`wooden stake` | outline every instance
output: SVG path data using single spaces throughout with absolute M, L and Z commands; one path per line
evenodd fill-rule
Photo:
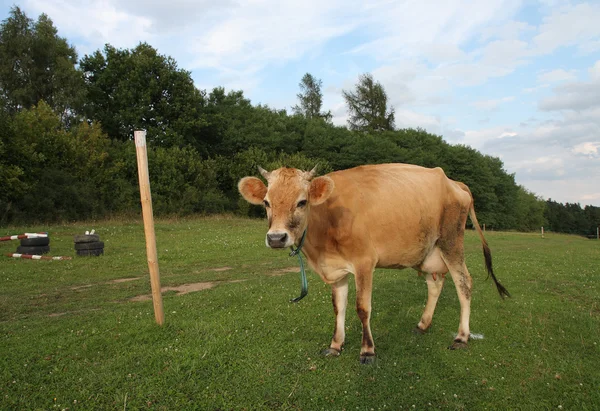
M 544 228 L 542 225 L 541 230 L 541 237 L 544 238 Z
M 140 193 L 142 209 L 146 243 L 147 258 L 150 276 L 155 317 L 157 324 L 164 325 L 164 313 L 162 299 L 160 279 L 154 225 L 152 203 L 149 178 L 146 141 L 146 131 L 134 131 L 138 169 Z

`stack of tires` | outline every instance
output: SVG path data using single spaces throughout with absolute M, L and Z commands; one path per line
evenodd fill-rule
M 78 256 L 98 256 L 103 254 L 104 250 L 104 243 L 100 239 L 99 234 L 84 234 L 82 235 L 76 235 L 74 238 L 74 247 Z
M 50 240 L 49 236 L 47 237 L 26 238 L 20 239 L 20 246 L 17 247 L 16 253 L 20 254 L 35 255 L 42 255 L 47 253 L 51 250 L 49 244 Z

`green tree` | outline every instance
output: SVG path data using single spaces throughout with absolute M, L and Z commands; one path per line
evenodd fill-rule
M 16 147 L 18 144 L 12 124 L 12 119 L 5 110 L 0 110 L 0 224 L 5 223 L 7 220 L 15 199 L 21 198 L 27 188 L 25 180 L 25 171 L 15 161 L 20 154 L 20 149 Z
M 201 114 L 205 101 L 204 94 L 195 87 L 189 72 L 179 69 L 174 59 L 160 55 L 156 50 L 146 43 L 141 43 L 135 49 L 127 50 L 117 49 L 110 45 L 105 46 L 104 53 L 97 51 L 91 55 L 86 55 L 80 62 L 84 75 L 88 96 L 85 112 L 89 118 L 100 122 L 104 130 L 110 137 L 123 141 L 131 140 L 135 129 L 147 129 L 148 140 L 152 145 L 165 147 L 190 145 L 201 151 L 206 147 L 201 141 L 203 129 L 207 124 Z
M 394 130 L 395 112 L 394 107 L 388 108 L 388 97 L 382 85 L 374 80 L 373 76 L 369 73 L 365 73 L 360 76 L 354 91 L 348 91 L 344 90 L 342 93 L 347 104 L 350 117 L 348 123 L 351 130 L 371 132 L 379 131 Z
M 66 129 L 60 118 L 43 100 L 37 106 L 22 110 L 14 116 L 6 133 L 11 139 L 3 142 L 6 157 L 13 170 L 19 170 L 18 175 L 13 175 L 12 186 L 17 188 L 4 197 L 10 206 L 4 209 L 4 221 L 57 221 L 96 216 L 99 208 L 96 192 L 99 188 L 98 181 L 94 176 L 97 170 L 102 168 L 105 156 L 101 153 L 109 142 L 106 137 L 98 134 L 99 128 L 84 122 Z M 87 132 L 96 129 L 95 137 Z
M 302 78 L 299 85 L 301 92 L 297 94 L 299 101 L 299 105 L 294 105 L 293 110 L 294 114 L 302 115 L 308 119 L 322 119 L 328 122 L 331 121 L 332 115 L 331 111 L 321 112 L 323 95 L 321 90 L 322 86 L 322 80 L 316 78 L 309 73 L 306 73 Z
M 24 108 L 28 109 L 36 105 L 43 99 L 65 121 L 70 120 L 80 109 L 84 96 L 84 90 L 82 74 L 76 67 L 78 58 L 75 49 L 67 43 L 66 39 L 59 37 L 51 19 L 46 14 L 41 14 L 36 22 L 31 19 L 18 7 L 13 7 L 8 18 L 0 25 L 0 94 L 8 111 L 14 113 Z
M 517 200 L 515 210 L 516 224 L 514 228 L 520 231 L 533 231 L 540 230 L 541 227 L 545 225 L 545 220 L 544 213 L 546 204 L 545 202 L 523 187 L 519 185 L 517 193 Z
M 584 209 L 585 214 L 587 219 L 589 223 L 588 235 L 593 235 L 597 234 L 597 228 L 600 227 L 600 207 L 590 206 L 592 205 L 587 205 Z

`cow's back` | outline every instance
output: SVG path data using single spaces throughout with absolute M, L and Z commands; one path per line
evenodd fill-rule
M 342 254 L 366 253 L 375 258 L 379 267 L 413 266 L 419 264 L 436 242 L 445 208 L 453 204 L 469 201 L 465 193 L 455 183 L 448 179 L 441 168 L 430 169 L 406 164 L 384 164 L 357 167 L 328 174 L 335 184 L 335 188 L 329 200 L 324 204 L 314 208 L 311 217 L 320 228 L 321 235 L 328 239 L 330 250 L 333 246 Z

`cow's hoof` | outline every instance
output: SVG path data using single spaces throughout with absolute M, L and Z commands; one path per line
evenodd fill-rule
M 412 330 L 413 334 L 418 335 L 422 335 L 426 334 L 427 330 L 423 330 L 417 326 Z
M 341 352 L 341 351 L 334 348 L 327 348 L 322 351 L 321 354 L 322 355 L 326 357 L 336 357 L 340 356 Z
M 372 365 L 374 364 L 376 359 L 376 355 L 373 353 L 364 353 L 366 354 L 361 354 L 360 359 L 360 363 L 363 364 L 368 365 Z
M 451 350 L 464 349 L 468 348 L 468 346 L 467 342 L 464 342 L 460 340 L 455 340 L 448 348 Z

